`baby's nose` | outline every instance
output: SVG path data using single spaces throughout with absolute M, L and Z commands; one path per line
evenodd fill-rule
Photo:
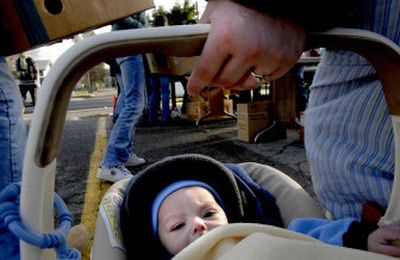
M 200 218 L 196 218 L 194 221 L 193 230 L 193 234 L 199 236 L 197 235 L 201 235 L 207 231 L 207 226 L 205 222 L 201 219 Z

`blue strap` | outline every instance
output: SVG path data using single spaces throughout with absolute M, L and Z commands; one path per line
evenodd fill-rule
M 20 183 L 12 183 L 5 188 L 0 194 L 0 225 L 9 229 L 18 239 L 42 249 L 47 248 L 55 248 L 57 255 L 57 259 L 62 260 L 81 260 L 80 252 L 77 250 L 68 246 L 66 241 L 66 237 L 71 227 L 72 219 L 70 212 L 62 199 L 56 193 L 54 199 L 54 207 L 58 217 L 58 228 L 51 233 L 43 234 L 37 234 L 28 229 L 23 223 L 19 214 L 19 205 Z

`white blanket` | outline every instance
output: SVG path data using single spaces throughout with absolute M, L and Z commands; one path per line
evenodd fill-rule
M 328 245 L 310 237 L 284 229 L 266 225 L 241 223 L 239 224 L 229 224 L 215 229 L 198 239 L 183 250 L 172 259 L 177 260 L 217 260 L 257 259 L 280 260 L 312 260 L 316 259 L 323 260 L 352 259 L 350 260 L 376 260 L 397 259 L 395 258 L 360 250 Z

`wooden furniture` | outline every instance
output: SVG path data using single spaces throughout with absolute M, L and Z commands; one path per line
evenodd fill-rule
M 205 115 L 196 120 L 196 126 L 198 126 L 202 121 L 209 120 L 216 120 L 230 118 L 236 120 L 236 115 L 225 110 L 224 99 L 224 94 L 223 89 L 219 88 L 217 88 L 208 87 L 202 93 L 203 98 L 207 101 L 206 111 Z

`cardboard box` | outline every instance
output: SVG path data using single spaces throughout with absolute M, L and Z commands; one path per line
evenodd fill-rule
M 277 80 L 273 81 L 273 97 L 275 110 L 275 114 L 276 120 L 285 125 L 289 127 L 296 127 L 296 121 L 295 123 L 296 115 L 296 84 L 294 76 L 290 74 L 286 74 L 285 76 Z
M 172 76 L 185 76 L 190 74 L 193 68 L 199 57 L 198 56 L 192 57 L 184 57 L 166 56 L 161 54 L 147 53 L 146 56 L 149 67 L 150 72 L 154 74 L 160 74 Z
M 237 103 L 237 126 L 238 132 L 237 139 L 249 143 L 253 143 L 255 137 L 258 133 L 272 124 L 272 103 L 270 100 L 261 101 L 246 103 Z
M 247 114 L 263 112 L 270 112 L 270 111 L 272 108 L 272 101 L 270 100 L 264 100 L 260 101 L 255 101 L 248 103 L 238 103 L 237 106 L 237 113 L 240 114 Z
M 113 21 L 154 7 L 153 0 L 133 0 L 131 1 L 121 0 L 17 0 L 0 0 L 0 15 L 1 19 L 0 28 L 0 54 L 5 55 L 9 55 L 22 52 L 41 45 L 51 43 L 76 34 L 109 24 Z
M 245 141 L 243 142 L 253 143 L 255 136 L 262 130 L 268 127 L 272 122 L 271 123 L 271 118 L 268 113 L 264 112 L 260 112 L 262 113 L 255 113 L 246 115 L 244 114 L 238 114 L 237 119 L 238 137 L 237 135 L 238 140 Z

